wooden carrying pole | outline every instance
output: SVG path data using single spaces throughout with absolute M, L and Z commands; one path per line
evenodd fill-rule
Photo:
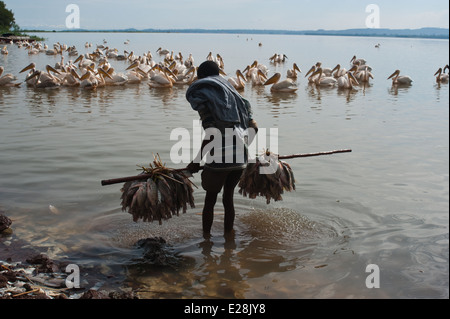
M 285 156 L 278 156 L 278 160 L 285 160 L 289 159 L 302 158 L 322 156 L 337 154 L 342 153 L 348 153 L 353 151 L 349 149 L 344 150 L 338 150 L 326 152 L 313 153 L 305 154 L 297 154 Z M 104 186 L 122 183 L 139 180 L 144 180 L 152 177 L 154 174 L 142 174 L 140 175 L 132 176 L 114 179 L 104 180 L 101 181 L 102 186 Z M 176 171 L 184 171 L 188 168 L 184 168 L 175 170 Z M 200 166 L 200 170 L 204 169 Z

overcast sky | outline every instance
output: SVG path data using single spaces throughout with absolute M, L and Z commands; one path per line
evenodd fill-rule
M 434 27 L 449 28 L 449 5 L 447 0 L 371 0 L 367 1 L 355 0 L 223 0 L 148 0 L 3 0 L 8 8 L 13 11 L 18 25 L 22 28 L 57 29 L 66 29 L 66 18 L 71 14 L 66 12 L 68 4 L 76 4 L 80 11 L 80 27 L 84 29 L 121 29 L 130 28 L 143 29 L 147 28 L 166 29 L 198 28 L 203 29 L 263 29 L 286 30 L 315 30 L 319 29 L 336 30 L 367 27 L 366 20 L 371 13 L 365 11 L 368 4 L 375 4 L 379 7 L 380 28 L 413 29 L 425 27 Z

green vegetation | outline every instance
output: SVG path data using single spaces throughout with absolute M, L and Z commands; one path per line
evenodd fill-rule
M 5 3 L 2 1 L 0 1 L 0 29 L 2 32 L 5 31 L 10 31 L 12 27 L 13 28 L 17 28 L 18 26 L 16 25 L 14 15 L 12 11 L 7 9 Z
M 8 35 L 17 36 L 28 37 L 33 40 L 38 41 L 42 41 L 45 39 L 35 36 L 30 36 L 26 34 L 21 31 L 19 26 L 15 20 L 14 14 L 11 10 L 7 9 L 5 3 L 2 1 L 0 1 L 0 35 Z

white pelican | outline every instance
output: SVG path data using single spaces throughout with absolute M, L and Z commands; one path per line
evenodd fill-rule
M 362 70 L 356 73 L 356 77 L 360 82 L 367 83 L 371 80 L 369 79 L 375 79 L 370 71 L 368 66 L 364 66 L 366 67 Z
M 267 77 L 269 70 L 267 66 L 258 62 L 256 59 L 251 66 L 251 68 L 255 68 L 259 70 Z
M 49 49 L 45 51 L 46 55 L 57 55 L 58 53 L 56 49 Z
M 345 75 L 342 76 L 337 79 L 337 84 L 338 88 L 343 89 L 352 89 L 354 85 L 359 85 L 358 81 L 356 79 L 353 74 L 349 71 L 347 71 Z
M 189 85 L 193 83 L 195 79 L 196 75 L 196 67 L 193 66 L 189 68 L 182 74 L 176 74 L 176 82 L 173 84 L 180 85 L 189 84 Z
M 157 65 L 153 68 L 159 70 L 159 72 L 155 73 L 150 79 L 148 83 L 149 87 L 152 88 L 172 88 L 175 81 L 171 76 L 175 77 L 171 71 L 166 67 L 163 68 L 159 65 Z
M 313 83 L 319 86 L 326 87 L 331 87 L 335 85 L 336 85 L 337 81 L 334 77 L 328 76 L 323 76 L 324 74 L 322 68 L 318 68 L 312 75 L 312 76 L 319 75 L 318 77 L 314 78 Z
M 348 70 L 344 69 L 346 68 L 341 68 L 341 65 L 339 64 L 338 63 L 334 69 L 332 69 L 332 76 L 333 76 L 338 79 L 338 78 L 347 74 Z M 356 68 L 355 69 L 356 71 Z
M 109 49 L 107 50 L 106 51 L 106 57 L 112 59 L 113 59 L 117 58 L 118 54 L 118 50 L 116 49 Z
M 320 76 L 318 75 L 320 74 L 316 73 L 317 68 L 316 65 L 313 65 L 307 73 L 306 72 L 305 79 L 307 76 L 308 78 L 308 82 L 311 84 L 314 84 L 316 79 Z M 308 76 L 310 73 L 311 75 L 308 77 Z
M 112 67 L 105 68 L 103 67 L 97 70 L 98 74 L 102 77 L 106 86 L 122 86 L 128 83 L 128 77 L 125 75 L 121 73 L 115 73 L 115 69 Z
M 367 62 L 366 60 L 361 58 L 359 59 L 356 58 L 358 57 L 354 56 L 353 57 L 350 62 L 351 63 L 353 63 L 353 65 L 357 64 L 361 65 L 365 65 Z
M 216 62 L 216 61 L 213 56 L 212 52 L 209 52 L 208 56 L 206 58 L 207 61 L 212 61 Z
M 1 53 L 1 54 L 6 55 L 8 54 L 7 46 L 6 45 L 2 48 Z
M 219 67 L 219 69 L 224 69 L 224 62 L 222 58 L 218 53 L 216 56 L 216 58 L 214 58 L 212 52 L 209 52 L 208 56 L 206 58 L 207 61 L 212 61 L 216 63 Z
M 252 85 L 256 86 L 260 86 L 264 85 L 267 80 L 267 76 L 266 75 L 261 69 L 257 68 L 250 68 L 250 66 L 246 66 L 248 67 L 244 70 L 250 69 L 247 72 L 246 76 L 249 81 L 251 81 Z
M 90 66 L 91 66 L 91 68 L 94 63 L 94 61 L 85 57 L 85 55 L 81 55 L 73 62 L 75 63 L 79 62 L 79 68 L 81 69 L 85 69 Z
M 75 46 L 71 46 L 73 47 L 69 47 L 67 50 L 68 54 L 68 56 L 74 57 L 72 56 L 77 56 L 79 55 L 77 50 Z
M 64 56 L 61 56 L 61 61 L 56 63 L 54 68 L 60 70 L 58 69 L 62 69 L 64 65 Z
M 396 70 L 392 75 L 388 77 L 388 80 L 392 78 L 392 84 L 395 85 L 401 85 L 408 86 L 412 84 L 413 80 L 408 76 L 400 76 L 400 70 Z
M 29 80 L 35 77 L 37 77 L 37 79 L 34 85 L 35 88 L 59 88 L 61 84 L 61 80 L 57 77 L 51 74 L 51 72 L 52 72 L 59 75 L 61 73 L 49 65 L 47 65 L 46 68 L 47 73 L 41 71 L 37 71 L 33 73 L 34 74 L 29 77 Z
M 30 71 L 26 77 L 25 82 L 26 82 L 28 86 L 35 86 L 35 85 L 37 82 L 37 78 L 35 74 L 37 72 L 35 63 L 30 63 L 30 64 L 19 72 L 20 73 L 22 73 L 28 70 L 30 70 Z
M 284 54 L 278 54 L 276 53 L 271 57 L 268 59 L 273 63 L 281 63 L 285 62 L 288 57 Z
M 175 56 L 175 60 L 181 61 L 180 62 L 182 65 L 183 63 L 183 56 L 181 52 L 180 52 Z
M 445 70 L 448 69 L 448 65 L 447 64 L 443 71 L 442 67 L 433 75 L 436 76 L 436 82 L 439 83 L 448 83 L 449 81 L 449 74 L 447 74 L 446 75 Z
M 143 73 L 147 73 L 152 69 L 150 68 L 154 67 L 147 63 L 141 63 L 141 61 L 140 60 L 136 60 L 129 66 L 128 66 L 126 70 L 137 69 L 141 70 Z
M 4 71 L 4 70 L 3 66 L 0 66 L 0 87 L 16 87 L 20 86 L 20 83 L 14 83 L 13 81 L 17 80 L 17 78 L 13 75 L 9 73 L 2 76 Z
M 80 77 L 77 72 L 73 69 L 70 69 L 69 72 L 66 73 L 61 83 L 61 85 L 71 87 L 75 87 L 80 85 Z
M 228 81 L 236 90 L 240 91 L 245 89 L 245 78 L 241 71 L 237 69 L 236 73 L 236 77 L 230 77 L 228 80 Z
M 30 45 L 30 47 L 29 45 L 27 49 L 28 51 L 28 55 L 34 55 L 39 53 L 39 49 L 34 47 Z
M 189 57 L 184 61 L 184 65 L 188 68 L 193 67 L 194 65 L 194 59 L 192 54 L 189 54 Z
M 333 69 L 329 68 L 326 68 L 322 67 L 322 62 L 317 62 L 315 66 L 317 70 L 318 69 L 321 68 L 324 75 L 328 77 L 332 76 Z
M 95 89 L 98 87 L 99 83 L 98 79 L 95 77 L 90 68 L 88 68 L 86 72 L 80 79 L 81 80 L 80 87 L 84 88 L 85 89 Z
M 264 83 L 267 79 L 267 76 L 269 71 L 267 67 L 267 66 L 264 65 L 259 63 L 255 60 L 249 67 L 249 65 L 244 69 L 243 73 L 245 73 L 247 80 L 252 80 L 252 82 L 255 82 L 255 80 L 260 83 L 259 78 L 261 76 L 265 78 Z M 260 76 L 257 75 L 259 74 Z
M 297 72 L 298 72 L 302 73 L 301 72 L 300 68 L 298 67 L 296 63 L 294 63 L 293 66 L 293 68 L 287 71 L 287 78 L 297 79 Z
M 137 68 L 135 69 L 129 70 L 126 74 L 128 81 L 127 83 L 132 84 L 140 84 L 145 78 L 149 78 L 150 77 L 150 73 L 142 73 L 144 72 Z
M 166 55 L 170 53 L 170 51 L 166 49 L 162 49 L 161 47 L 159 48 L 155 51 L 161 55 Z
M 108 72 L 101 68 L 97 69 L 97 78 L 99 83 L 98 87 L 111 86 L 118 86 L 125 85 L 127 82 L 127 78 L 122 75 L 115 74 L 113 75 L 109 74 L 114 72 L 114 68 L 110 68 L 111 72 Z
M 298 88 L 295 83 L 291 79 L 287 79 L 280 82 L 279 82 L 281 78 L 281 74 L 280 73 L 276 73 L 264 83 L 264 85 L 268 85 L 273 84 L 271 88 L 271 92 L 275 92 L 292 93 L 297 92 Z

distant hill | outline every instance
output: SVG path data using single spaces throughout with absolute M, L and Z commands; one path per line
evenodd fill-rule
M 449 29 L 437 28 L 406 29 L 379 29 L 351 29 L 339 31 L 330 31 L 325 30 L 309 31 L 304 31 L 303 35 L 304 34 L 317 35 L 326 35 L 349 36 L 360 36 L 383 37 L 401 37 L 424 38 L 428 38 L 449 39 Z
M 159 33 L 205 33 L 228 34 L 271 34 L 290 35 L 345 36 L 383 37 L 421 38 L 445 39 L 449 39 L 449 29 L 441 28 L 400 29 L 367 29 L 369 28 L 361 29 L 333 30 L 308 30 L 304 31 L 282 30 L 263 30 L 241 29 L 150 29 L 139 30 L 132 28 L 127 29 L 97 30 L 76 29 L 66 30 L 59 30 L 56 32 L 136 32 Z M 27 30 L 27 32 L 38 31 L 36 30 Z

